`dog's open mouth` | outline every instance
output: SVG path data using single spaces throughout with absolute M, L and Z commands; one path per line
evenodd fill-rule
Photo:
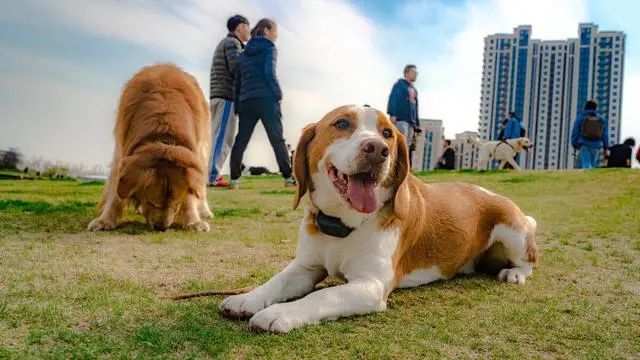
M 353 208 L 362 213 L 372 213 L 377 209 L 378 205 L 377 195 L 375 190 L 378 182 L 376 173 L 372 171 L 361 172 L 350 175 L 345 174 L 339 171 L 336 167 L 327 162 L 326 169 L 328 174 L 335 188 L 344 200 L 351 204 Z

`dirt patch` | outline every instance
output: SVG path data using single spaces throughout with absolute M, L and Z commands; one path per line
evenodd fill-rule
M 70 282 L 79 278 L 93 275 L 131 282 L 144 287 L 148 287 L 159 296 L 171 295 L 188 287 L 192 288 L 198 284 L 214 284 L 234 286 L 238 279 L 245 278 L 250 275 L 251 267 L 264 267 L 264 271 L 276 271 L 284 266 L 292 258 L 293 250 L 290 251 L 291 256 L 284 255 L 283 246 L 254 244 L 247 245 L 240 242 L 194 239 L 175 239 L 156 242 L 134 236 L 122 235 L 106 236 L 102 234 L 85 233 L 48 237 L 49 241 L 28 245 L 23 235 L 20 241 L 7 239 L 5 250 L 14 255 L 15 259 L 7 259 L 15 266 L 36 271 L 40 274 L 39 279 L 51 278 L 58 282 Z M 38 287 L 39 280 L 30 285 Z

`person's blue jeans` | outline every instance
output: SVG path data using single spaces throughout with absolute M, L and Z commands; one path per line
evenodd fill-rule
M 581 165 L 581 168 L 584 169 L 598 168 L 600 163 L 600 148 L 592 148 L 584 145 L 579 148 L 578 160 Z
M 412 125 L 409 122 L 405 121 L 396 121 L 396 127 L 401 134 L 405 137 L 405 140 L 408 146 L 411 144 L 414 130 Z

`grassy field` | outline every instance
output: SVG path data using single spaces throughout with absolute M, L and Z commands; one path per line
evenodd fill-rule
M 501 283 L 486 275 L 462 276 L 415 289 L 393 292 L 386 312 L 349 318 L 300 329 L 284 336 L 250 332 L 247 322 L 226 320 L 217 313 L 220 296 L 176 303 L 159 298 L 171 294 L 219 288 L 232 288 L 260 284 L 281 269 L 293 257 L 301 211 L 291 209 L 293 191 L 282 189 L 279 177 L 247 178 L 239 192 L 216 189 L 208 193 L 215 216 L 210 233 L 189 233 L 172 229 L 164 233 L 151 232 L 139 216 L 129 212 L 121 230 L 107 233 L 90 233 L 83 230 L 95 215 L 102 184 L 67 181 L 0 181 L 0 358 L 152 358 L 257 358 L 478 358 L 640 358 L 640 171 L 600 170 L 591 172 L 491 173 L 460 172 L 420 175 L 424 181 L 467 181 L 513 198 L 539 225 L 540 263 L 524 287 Z

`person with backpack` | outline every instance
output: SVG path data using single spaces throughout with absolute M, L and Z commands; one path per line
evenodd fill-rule
M 210 102 L 212 147 L 209 162 L 209 186 L 229 186 L 228 182 L 221 176 L 221 170 L 233 145 L 238 121 L 234 109 L 234 85 L 237 61 L 246 43 L 250 38 L 250 31 L 249 22 L 243 15 L 235 15 L 227 20 L 228 33 L 216 46 L 213 57 L 210 76 Z
M 577 165 L 584 169 L 598 168 L 600 163 L 600 154 L 603 149 L 606 151 L 608 147 L 608 127 L 606 121 L 602 117 L 597 114 L 597 104 L 595 100 L 590 100 L 585 103 L 584 110 L 579 112 L 573 126 L 571 137 L 571 144 L 575 151 L 578 151 L 578 156 Z
M 504 135 L 502 140 L 516 139 L 517 138 L 522 137 L 522 130 L 524 130 L 521 125 L 520 120 L 516 116 L 515 112 L 510 112 L 504 128 Z
M 236 74 L 235 92 L 236 108 L 239 114 L 239 128 L 231 154 L 230 166 L 231 170 L 230 189 L 239 189 L 243 156 L 258 121 L 262 121 L 272 148 L 276 157 L 280 172 L 284 178 L 284 187 L 296 187 L 296 181 L 292 175 L 292 170 L 289 155 L 283 133 L 282 115 L 280 104 L 282 97 L 282 91 L 276 73 L 277 49 L 275 43 L 278 37 L 278 26 L 273 20 L 264 18 L 260 20 L 251 32 L 251 38 L 238 60 L 238 70 Z
M 631 137 L 625 140 L 624 143 L 615 145 L 609 149 L 609 155 L 607 161 L 607 168 L 630 168 L 633 154 L 633 149 L 636 143 L 634 138 Z

